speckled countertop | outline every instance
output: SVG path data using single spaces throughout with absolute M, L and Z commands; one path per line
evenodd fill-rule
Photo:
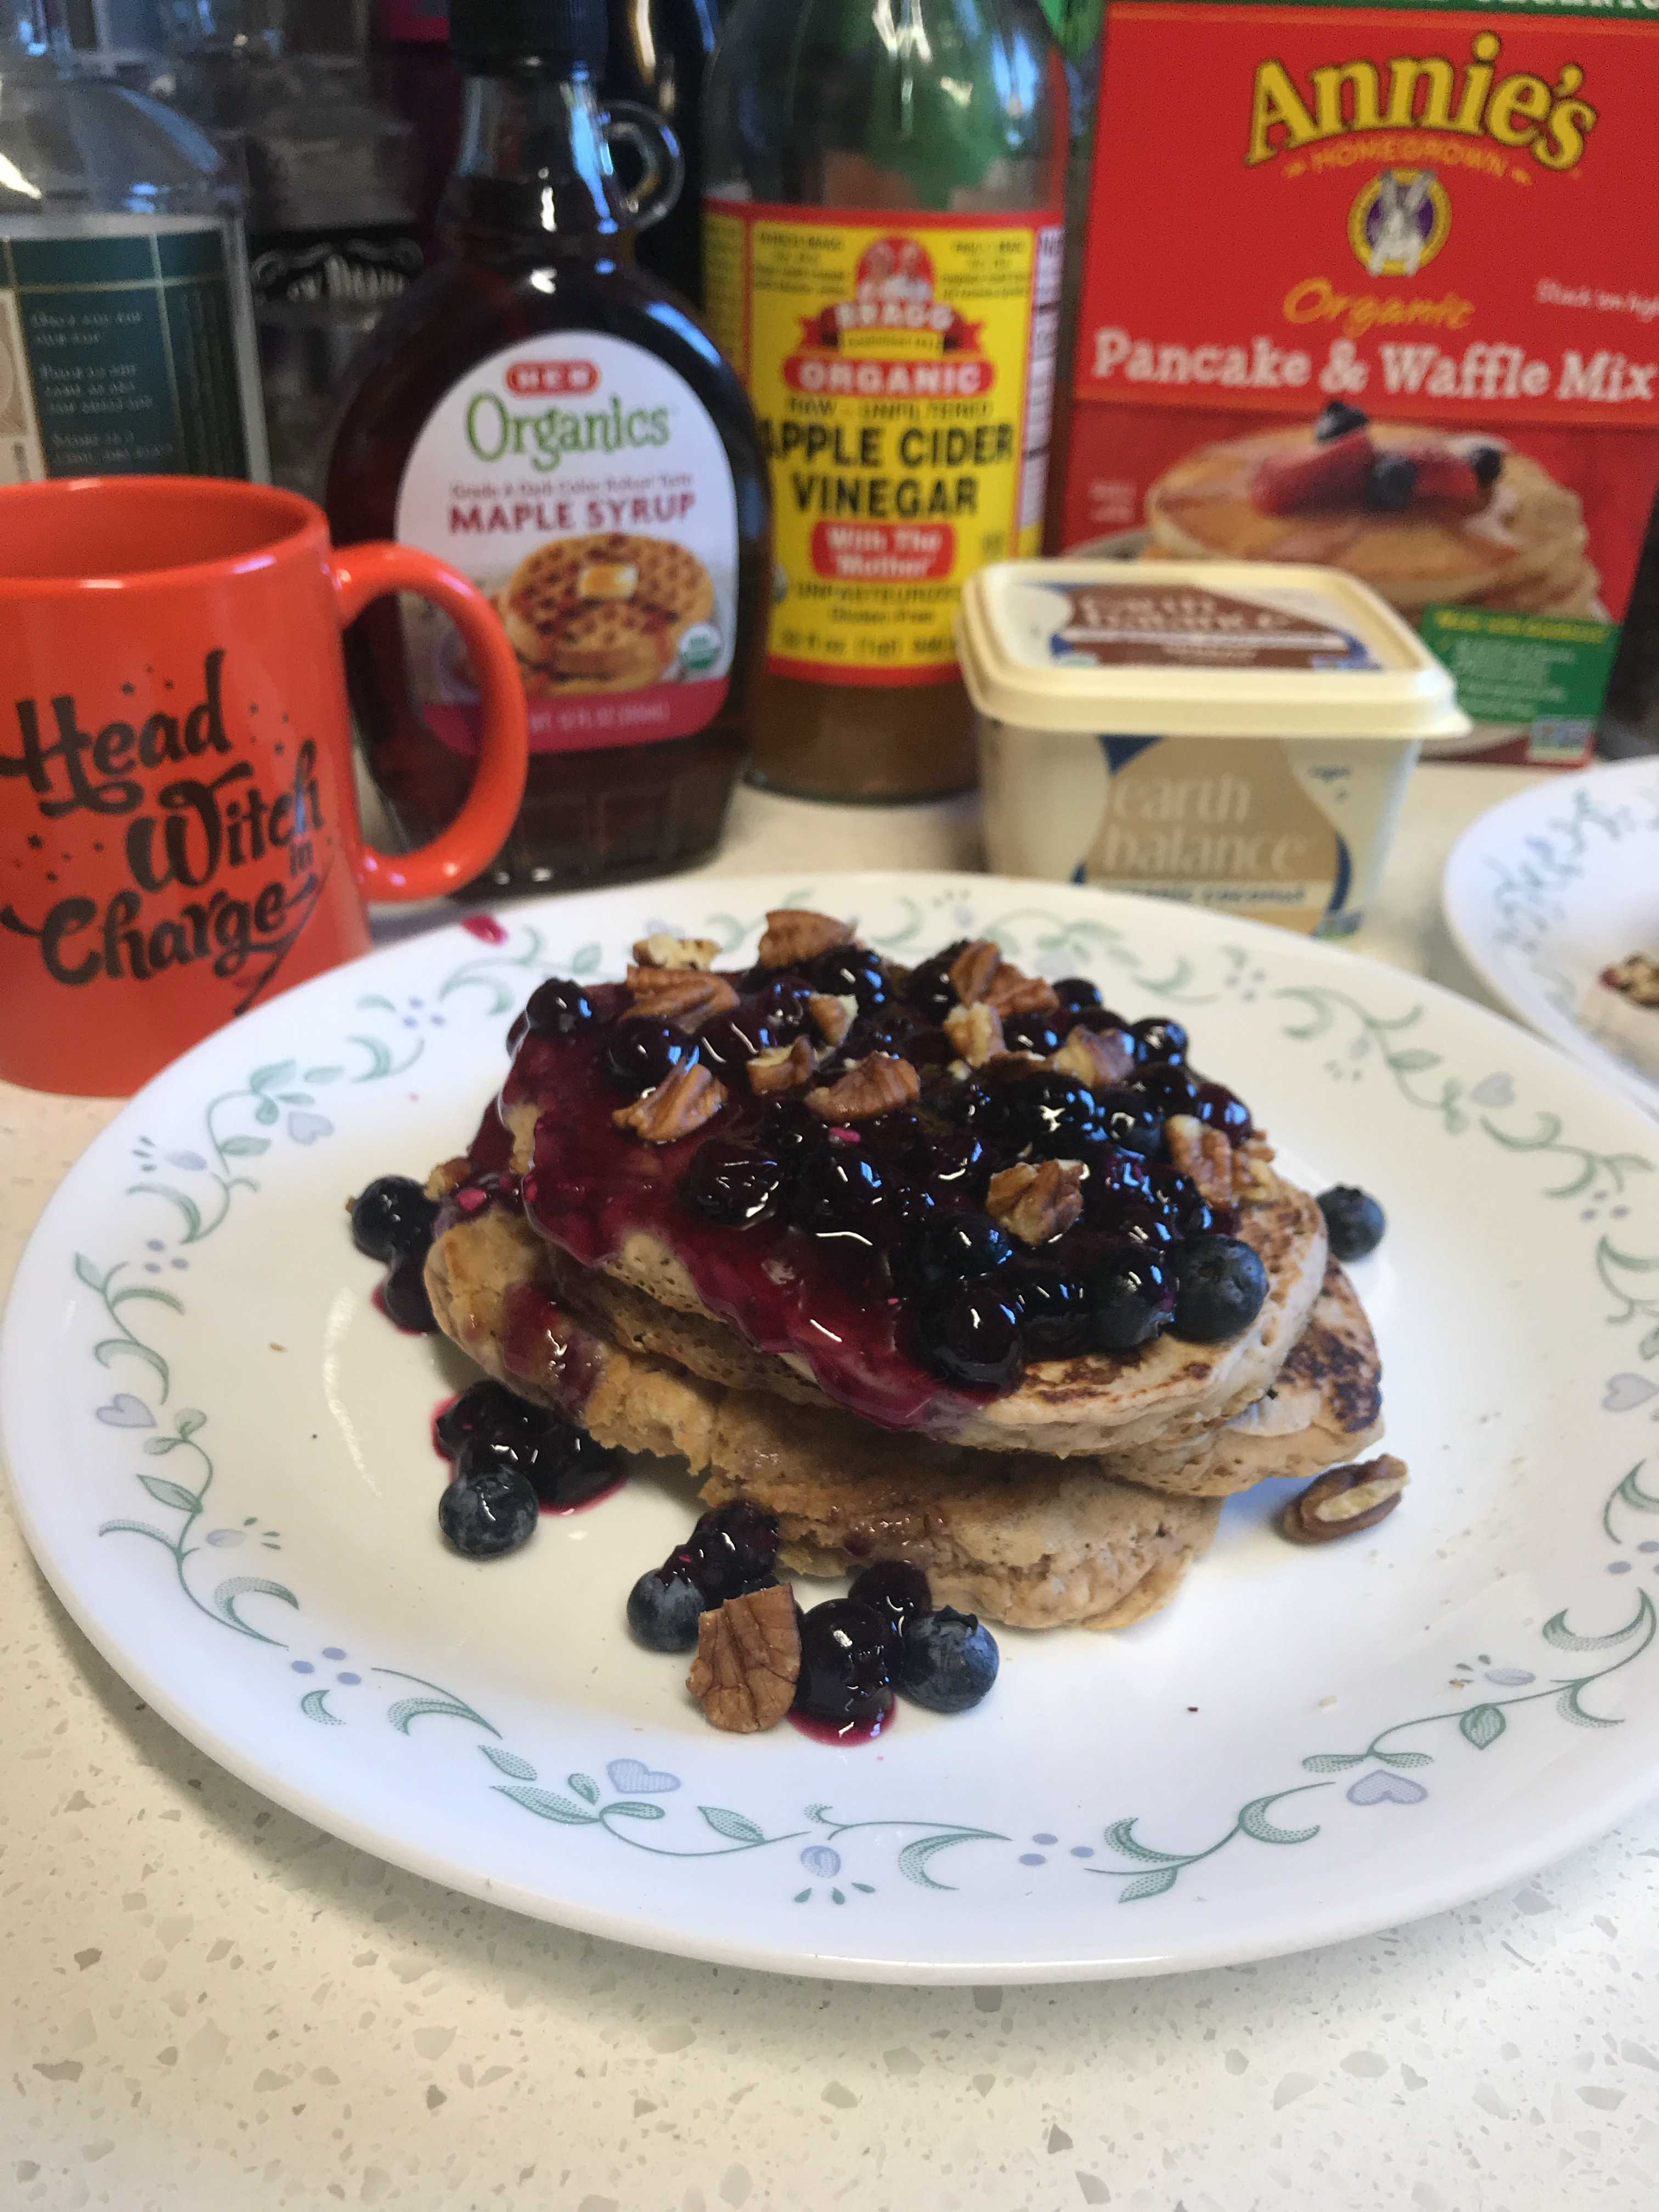
M 1659 1806 L 1538 1878 L 1413 1928 L 1297 1958 L 1170 1980 L 1023 1990 L 870 1990 L 746 1974 L 608 1946 L 457 1897 L 320 1833 L 218 1770 L 151 1714 L 67 1621 L 0 1512 L 0 2033 L 4 2041 L 0 2206 L 215 2212 L 343 2204 L 584 2212 L 809 2212 L 844 2203 L 863 2212 L 1060 2212 L 1096 2204 L 1157 2212 L 1544 2212 L 1659 2204 Z M 741 794 L 720 868 L 971 864 L 974 817 L 967 805 L 876 812 L 814 808 Z M 1437 921 L 1440 862 L 1463 823 L 1527 776 L 1440 765 L 1418 773 L 1367 951 L 1472 989 Z M 0 1088 L 0 1283 L 60 1174 L 114 1109 Z

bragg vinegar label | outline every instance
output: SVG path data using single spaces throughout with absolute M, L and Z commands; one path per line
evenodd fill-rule
M 775 510 L 777 570 L 768 664 L 773 673 L 823 682 L 890 685 L 946 682 L 955 674 L 952 619 L 962 582 L 982 563 L 1038 550 L 1052 408 L 1061 244 L 1058 215 L 866 213 L 712 199 L 705 212 L 708 312 L 717 338 L 748 383 L 770 465 Z

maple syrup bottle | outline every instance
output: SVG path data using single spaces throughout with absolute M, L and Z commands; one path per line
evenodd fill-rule
M 526 801 L 507 846 L 473 892 L 590 884 L 686 866 L 714 849 L 744 750 L 769 592 L 769 505 L 757 426 L 738 379 L 684 302 L 635 265 L 633 229 L 669 198 L 678 155 L 665 131 L 635 205 L 617 187 L 594 86 L 606 58 L 605 0 L 453 0 L 451 39 L 465 80 L 461 149 L 445 206 L 445 258 L 393 305 L 355 366 L 330 454 L 325 503 L 337 542 L 392 537 L 446 557 L 491 594 L 520 656 L 532 750 Z M 400 829 L 423 841 L 457 812 L 470 780 L 479 718 L 471 672 L 453 629 L 422 601 L 374 605 L 347 635 L 348 666 L 370 770 Z
M 1037 0 L 734 0 L 725 15 L 703 100 L 705 299 L 712 328 L 743 373 L 761 421 L 778 513 L 776 599 L 755 736 L 754 781 L 806 797 L 877 800 L 939 795 L 974 781 L 973 716 L 955 662 L 953 618 L 963 581 L 983 563 L 1039 550 L 1054 385 L 1067 133 L 1064 67 Z

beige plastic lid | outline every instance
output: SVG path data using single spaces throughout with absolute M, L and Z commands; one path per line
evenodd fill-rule
M 1366 586 L 1338 569 L 1292 564 L 1200 562 L 1142 562 L 1062 556 L 996 563 L 973 574 L 963 590 L 956 630 L 963 675 L 975 708 L 995 721 L 1040 730 L 1168 735 L 1407 739 L 1463 737 L 1472 726 L 1455 703 L 1452 677 L 1403 620 Z

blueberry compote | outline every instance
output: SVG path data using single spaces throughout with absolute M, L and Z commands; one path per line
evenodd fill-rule
M 532 1226 L 583 1264 L 603 1264 L 641 1231 L 677 1255 L 705 1306 L 761 1350 L 804 1360 L 828 1395 L 880 1425 L 950 1433 L 967 1406 L 1015 1387 L 1027 1361 L 1089 1353 L 1125 1359 L 1170 1324 L 1182 1242 L 1237 1228 L 1230 1210 L 1208 1208 L 1169 1159 L 1164 1115 L 1183 1109 L 1242 1143 L 1252 1127 L 1243 1103 L 1188 1069 L 1186 1033 L 1173 1021 L 1139 1022 L 1131 1035 L 1080 980 L 1060 986 L 1059 1006 L 1014 1020 L 1021 1055 L 1055 1048 L 1074 1024 L 1118 1029 L 1135 1061 L 1122 1081 L 1103 1091 L 1022 1055 L 968 1075 L 941 1024 L 954 1003 L 948 975 L 957 947 L 908 971 L 852 946 L 793 971 L 752 969 L 727 975 L 738 1001 L 707 1020 L 634 1015 L 625 986 L 544 982 L 514 1030 L 514 1060 L 500 1105 L 538 1108 L 532 1165 L 519 1186 L 507 1174 L 499 1114 L 491 1110 L 471 1157 L 469 1188 L 522 1206 Z M 748 1082 L 748 1059 L 811 1033 L 805 1001 L 814 990 L 842 1000 L 853 1019 L 841 1046 L 820 1056 L 815 1083 L 827 1086 L 872 1051 L 907 1059 L 921 1079 L 915 1103 L 873 1118 L 830 1125 L 809 1110 L 800 1092 L 757 1096 Z M 988 1186 L 1000 1170 L 1045 1158 L 1081 1162 L 1086 1171 L 1083 1219 L 1032 1254 L 986 1219 Z M 726 1100 L 714 1117 L 678 1141 L 650 1143 L 612 1117 L 676 1070 L 700 1066 L 722 1084 Z M 1125 1280 L 1146 1311 L 1125 1310 Z

